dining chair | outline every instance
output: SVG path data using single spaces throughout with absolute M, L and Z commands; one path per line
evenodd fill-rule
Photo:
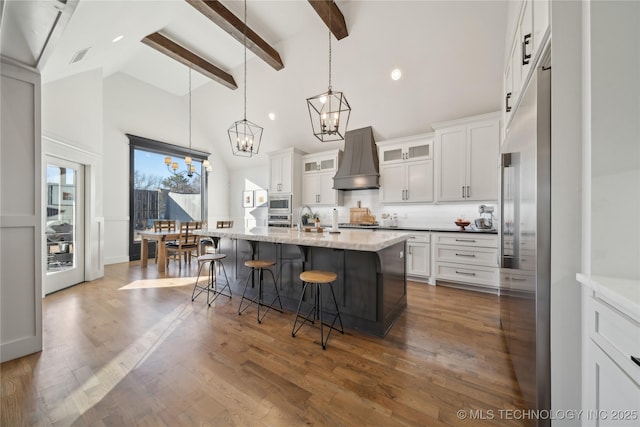
M 168 231 L 169 232 L 176 231 L 176 220 L 153 220 L 153 226 L 154 232 Z M 159 249 L 156 244 L 155 258 L 156 264 L 158 260 L 158 251 Z
M 166 243 L 167 259 L 167 266 L 168 268 L 170 258 L 177 259 L 180 273 L 182 264 L 181 259 L 184 255 L 184 263 L 191 262 L 191 256 L 195 254 L 195 256 L 199 256 L 199 243 L 201 236 L 192 233 L 202 228 L 202 221 L 186 221 L 180 223 L 179 238 L 175 241 Z

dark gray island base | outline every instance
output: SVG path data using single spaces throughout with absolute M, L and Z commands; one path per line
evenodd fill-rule
M 224 261 L 233 294 L 242 294 L 246 281 L 250 274 L 250 269 L 244 266 L 244 261 L 252 259 L 276 260 L 277 264 L 273 269 L 277 279 L 279 291 L 284 309 L 295 312 L 303 287 L 299 276 L 301 272 L 314 269 L 333 271 L 339 275 L 333 285 L 342 318 L 345 328 L 359 331 L 379 337 L 384 337 L 407 306 L 404 251 L 405 240 L 398 242 L 375 251 L 368 251 L 249 240 L 224 236 L 218 236 L 203 232 L 218 241 L 218 251 L 228 256 Z M 265 284 L 264 289 L 267 296 L 273 293 L 270 274 L 264 277 Z M 256 273 L 253 288 L 250 284 L 246 294 L 254 296 L 258 288 L 258 278 Z M 313 296 L 309 286 L 303 300 L 311 305 Z M 326 307 L 334 307 L 327 298 L 322 304 Z

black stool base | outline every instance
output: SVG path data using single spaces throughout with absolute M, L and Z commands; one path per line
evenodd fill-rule
M 225 296 L 232 300 L 232 294 L 225 268 L 223 263 L 218 260 L 216 260 L 201 262 L 192 294 L 192 303 L 202 292 L 207 292 L 207 303 L 209 307 L 220 295 Z M 206 286 L 200 285 L 199 280 L 204 264 L 209 264 L 209 277 Z M 225 279 L 225 281 L 220 291 L 217 290 L 218 284 L 218 278 L 215 270 L 216 264 L 222 267 L 222 271 Z M 224 293 L 225 287 L 228 291 L 228 293 Z M 209 296 L 213 293 L 213 297 Z
M 245 296 L 249 281 L 253 279 L 256 269 L 252 269 L 251 274 L 247 279 L 243 292 L 238 310 L 238 315 L 240 315 L 246 311 L 250 306 L 255 305 L 257 306 L 257 320 L 260 324 L 270 309 L 280 312 L 281 314 L 284 311 L 282 306 L 279 293 L 273 272 L 270 269 L 258 268 L 259 276 L 259 281 L 258 292 L 254 298 L 250 298 Z M 264 271 L 268 271 L 272 277 L 276 294 L 273 300 L 269 303 L 265 303 L 263 293 L 263 279 Z M 262 307 L 266 308 L 262 315 L 260 313 Z M 249 302 L 243 308 L 243 304 L 245 300 Z M 277 300 L 279 308 L 274 305 Z
M 340 313 L 331 282 L 327 283 L 331 292 L 336 312 L 334 313 L 325 312 L 322 307 L 322 292 L 320 283 L 316 283 L 304 282 L 302 293 L 300 298 L 292 331 L 292 337 L 295 337 L 302 326 L 309 320 L 314 325 L 316 320 L 319 320 L 320 326 L 320 331 L 321 343 L 323 350 L 326 350 L 326 346 L 332 329 L 344 334 L 344 329 Z M 310 311 L 305 315 L 300 314 L 300 310 L 305 292 L 309 284 L 312 284 L 314 288 L 314 303 Z M 330 324 L 324 320 L 324 313 L 334 317 Z M 325 338 L 324 334 L 324 326 L 328 326 L 329 330 Z M 335 327 L 336 320 L 339 320 L 340 328 Z M 303 318 L 302 322 L 297 326 L 298 318 Z

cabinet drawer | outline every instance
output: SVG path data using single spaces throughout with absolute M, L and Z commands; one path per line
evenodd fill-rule
M 491 248 L 469 247 L 458 246 L 436 245 L 436 261 L 441 262 L 461 263 L 467 265 L 478 265 L 490 267 L 498 267 L 497 253 L 497 249 Z
M 436 241 L 434 243 L 439 244 L 448 245 L 482 247 L 497 248 L 497 235 L 483 235 L 467 233 L 445 234 L 435 234 Z
M 640 384 L 640 367 L 630 360 L 632 355 L 640 359 L 640 324 L 614 309 L 608 304 L 597 298 L 589 297 L 587 305 L 587 330 L 591 339 L 599 346 L 625 371 Z
M 458 264 L 436 262 L 436 279 L 470 284 L 496 288 L 498 287 L 498 269 L 490 267 L 476 266 L 465 266 Z
M 411 241 L 418 242 L 422 242 L 429 243 L 431 239 L 430 238 L 430 233 L 427 232 L 423 233 L 417 233 L 413 232 L 410 236 L 409 235 L 408 242 L 413 242 Z

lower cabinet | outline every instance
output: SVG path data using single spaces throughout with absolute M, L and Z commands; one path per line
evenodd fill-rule
M 431 240 L 430 233 L 426 232 L 414 232 L 407 241 L 406 250 L 406 273 L 408 278 L 420 281 L 426 281 L 431 274 Z
M 595 295 L 586 295 L 584 307 L 586 322 L 582 325 L 585 329 L 584 338 L 585 363 L 583 383 L 585 400 L 584 405 L 585 415 L 583 419 L 585 426 L 640 426 L 640 365 L 633 361 L 632 357 L 640 358 L 640 318 L 633 319 L 617 308 Z
M 492 291 L 499 291 L 498 246 L 497 235 L 489 234 L 455 233 L 434 233 L 435 243 L 435 280 L 457 283 L 485 288 Z

